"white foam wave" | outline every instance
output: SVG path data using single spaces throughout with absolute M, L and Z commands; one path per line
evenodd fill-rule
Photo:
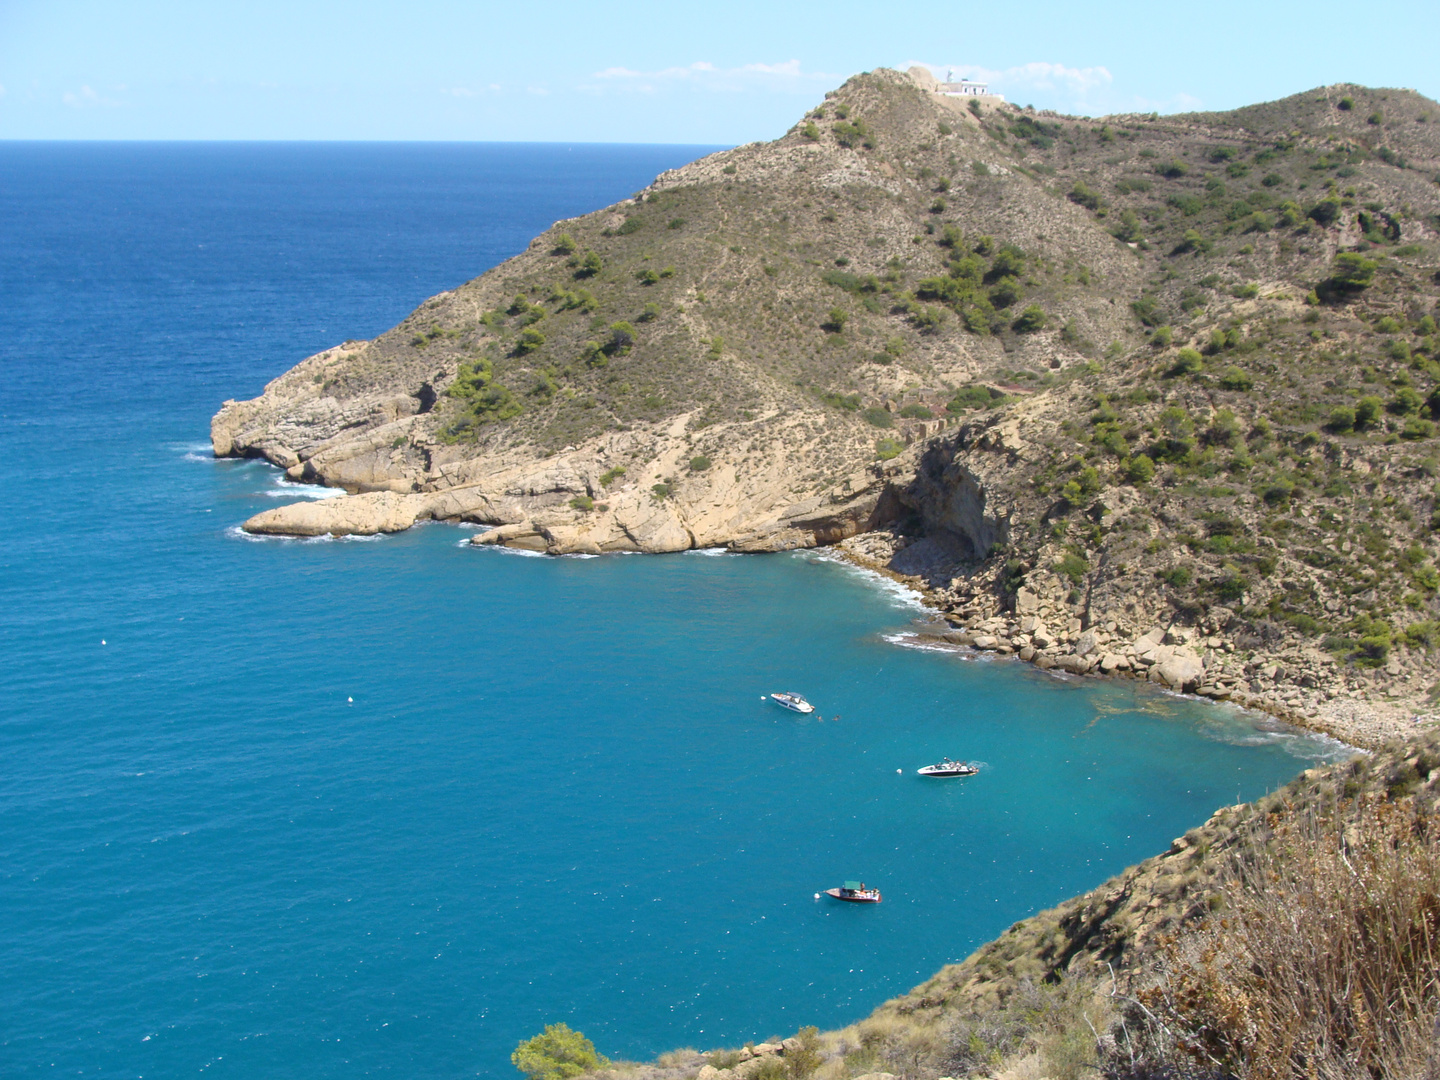
M 686 554 L 709 557 L 741 557 L 742 553 L 731 551 L 723 547 L 711 547 L 709 548 L 697 548 L 686 550 Z
M 501 544 L 490 544 L 478 545 L 472 544 L 467 540 L 461 540 L 459 546 L 473 549 L 479 551 L 490 551 L 514 556 L 546 558 L 547 554 L 542 551 L 536 551 L 525 549 L 508 547 Z
M 875 571 L 856 565 L 843 557 L 825 549 L 811 549 L 794 553 L 801 557 L 830 563 L 840 566 L 848 573 L 872 584 L 898 607 L 913 610 L 928 610 L 916 592 L 908 586 Z
M 275 482 L 273 486 L 262 493 L 268 497 L 279 498 L 292 498 L 327 499 L 346 495 L 345 489 L 299 483 L 280 477 Z
M 881 635 L 882 640 L 900 647 L 918 651 L 945 654 L 967 662 L 992 663 L 996 658 L 995 654 L 987 652 L 974 650 L 969 647 L 921 638 L 909 632 L 903 631 Z
M 209 462 L 213 463 L 217 460 L 212 453 L 202 453 L 198 451 L 185 452 L 182 456 L 182 460 L 196 462 Z

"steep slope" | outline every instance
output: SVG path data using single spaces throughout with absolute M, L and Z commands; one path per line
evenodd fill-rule
M 350 496 L 273 509 L 245 523 L 250 531 L 298 534 L 393 531 L 430 517 L 492 525 L 478 540 L 552 551 L 668 550 L 716 545 L 756 551 L 841 542 L 855 557 L 915 579 L 971 644 L 1074 672 L 1124 672 L 1307 721 L 1367 746 L 1436 709 L 1432 651 L 1440 642 L 1435 420 L 1440 418 L 1440 107 L 1412 92 L 1335 86 L 1224 114 L 1073 118 L 939 95 L 926 72 L 856 75 L 779 140 L 725 151 L 664 175 L 630 201 L 553 226 L 513 260 L 427 303 L 375 342 L 350 342 L 304 361 L 253 401 L 226 404 L 211 425 L 216 454 L 264 455 L 297 478 L 345 487 Z

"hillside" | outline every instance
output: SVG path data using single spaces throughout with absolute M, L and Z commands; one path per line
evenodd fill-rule
M 1408 91 L 1335 86 L 1224 114 L 1073 118 L 939 96 L 925 73 L 856 75 L 779 140 L 725 151 L 663 175 L 630 201 L 553 226 L 511 261 L 423 305 L 392 332 L 307 358 L 251 402 L 227 403 L 211 425 L 216 454 L 263 455 L 299 479 L 345 487 L 352 495 L 269 510 L 246 523 L 250 531 L 292 534 L 393 531 L 431 517 L 493 526 L 476 540 L 556 551 L 672 550 L 716 545 L 763 551 L 841 542 L 856 558 L 912 578 L 957 629 L 957 646 L 990 648 L 1077 673 L 1117 671 L 1258 706 L 1371 745 L 1436 708 L 1431 652 L 1440 641 L 1436 544 L 1440 400 L 1440 106 Z

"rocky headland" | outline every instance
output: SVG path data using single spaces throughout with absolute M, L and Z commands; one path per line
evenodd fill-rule
M 671 551 L 712 546 L 758 552 L 828 545 L 913 583 L 947 622 L 944 639 L 1078 675 L 1120 674 L 1265 710 L 1367 747 L 1435 716 L 1440 618 L 1437 524 L 1440 250 L 1440 107 L 1413 92 L 1333 86 L 1225 114 L 1075 118 L 940 95 L 926 73 L 878 71 L 850 79 L 777 141 L 738 147 L 664 174 L 630 200 L 553 226 L 507 263 L 426 302 L 391 332 L 308 357 L 250 401 L 227 402 L 211 423 L 215 454 L 266 457 L 294 480 L 344 488 L 345 496 L 275 507 L 244 523 L 251 533 L 302 535 L 393 532 L 430 519 L 484 525 L 473 541 L 553 552 Z

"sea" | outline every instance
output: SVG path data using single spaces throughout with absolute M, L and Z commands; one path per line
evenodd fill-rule
M 1008 661 L 918 647 L 904 632 L 922 613 L 903 589 L 818 551 L 742 557 L 717 552 L 559 559 L 467 546 L 468 530 L 440 523 L 368 540 L 253 540 L 237 526 L 261 508 L 334 493 L 291 484 L 264 462 L 212 459 L 207 421 L 225 398 L 248 398 L 298 360 L 337 342 L 380 334 L 425 299 L 497 265 L 550 223 L 610 204 L 712 147 L 615 145 L 0 143 L 0 453 L 7 532 L 0 548 L 0 1077 L 518 1077 L 509 1060 L 516 1043 L 563 1020 L 614 1059 L 646 1059 L 673 1047 L 719 1047 L 853 1022 L 1024 918 L 1152 855 L 1221 806 L 1257 797 L 1346 748 L 1230 709 L 1122 683 L 1060 678 Z M 883 889 L 881 906 L 844 906 L 817 894 L 850 878 Z M 975 778 L 932 782 L 914 770 L 947 754 L 983 763 Z M 818 714 L 799 717 L 764 700 L 786 688 L 809 696 Z

